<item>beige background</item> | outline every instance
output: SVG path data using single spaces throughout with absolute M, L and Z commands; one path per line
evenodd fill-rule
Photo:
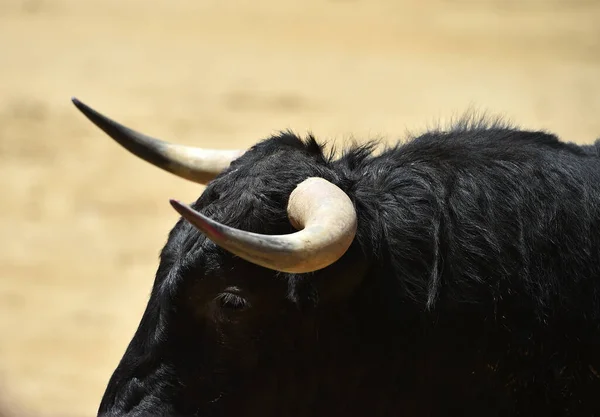
M 105 385 L 138 324 L 152 283 L 159 251 L 177 217 L 167 199 L 195 200 L 202 188 L 163 172 L 130 156 L 84 119 L 68 101 L 72 95 L 122 121 L 151 134 L 184 143 L 220 147 L 247 146 L 277 130 L 289 128 L 339 142 L 383 135 L 390 140 L 460 114 L 471 106 L 504 116 L 525 127 L 550 130 L 571 141 L 590 142 L 600 136 L 600 0 L 507 0 L 447 1 L 397 0 L 210 1 L 204 0 L 0 0 L 0 384 L 9 400 L 35 413 L 81 416 L 94 416 Z

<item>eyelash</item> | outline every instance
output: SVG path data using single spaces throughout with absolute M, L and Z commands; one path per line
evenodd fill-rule
M 245 299 L 234 294 L 228 293 L 220 293 L 216 298 L 222 308 L 225 308 L 233 310 L 241 310 L 246 308 L 249 304 Z

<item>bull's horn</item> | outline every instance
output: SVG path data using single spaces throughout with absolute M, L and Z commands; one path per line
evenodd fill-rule
M 218 150 L 204 149 L 168 143 L 145 135 L 135 131 L 101 114 L 73 97 L 72 102 L 87 118 L 127 150 L 144 160 L 156 166 L 183 178 L 202 184 L 206 184 L 228 167 L 232 161 L 244 153 L 239 150 Z
M 355 236 L 357 227 L 357 217 L 353 204 L 347 195 L 335 185 L 321 178 L 312 177 L 300 183 L 290 196 L 287 209 L 291 224 L 300 231 L 286 235 L 265 235 L 239 230 L 219 223 L 208 218 L 190 207 L 172 199 L 171 204 L 184 218 L 210 238 L 213 242 L 232 253 L 252 263 L 278 271 L 294 273 L 304 273 L 319 270 L 336 262 L 349 248 Z

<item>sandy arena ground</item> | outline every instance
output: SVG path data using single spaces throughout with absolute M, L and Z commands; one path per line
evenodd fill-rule
M 0 385 L 10 401 L 36 413 L 83 417 L 94 415 L 105 385 L 137 326 L 152 283 L 159 251 L 177 217 L 167 202 L 170 197 L 193 201 L 203 188 L 165 173 L 129 155 L 84 119 L 69 102 L 72 95 L 126 123 L 154 135 L 184 143 L 227 148 L 247 146 L 279 129 L 290 128 L 339 142 L 383 135 L 391 140 L 462 113 L 470 106 L 503 115 L 524 127 L 551 130 L 568 141 L 589 142 L 600 136 L 600 0 L 551 0 L 394 0 L 214 1 L 186 0 L 0 0 L 0 270 Z

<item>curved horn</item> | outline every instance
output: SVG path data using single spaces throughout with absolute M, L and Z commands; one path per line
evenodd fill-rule
M 286 235 L 265 235 L 239 230 L 219 223 L 199 213 L 188 206 L 174 200 L 170 201 L 176 211 L 218 245 L 241 258 L 264 267 L 283 272 L 298 273 L 312 272 L 326 267 L 337 261 L 349 248 L 355 236 L 357 227 L 357 217 L 353 204 L 347 195 L 335 185 L 321 178 L 314 177 L 307 179 L 298 185 L 290 196 L 287 209 L 289 218 L 293 226 L 300 231 Z
M 172 144 L 156 139 L 135 131 L 105 116 L 76 99 L 72 98 L 73 104 L 92 122 L 127 150 L 144 160 L 177 176 L 202 184 L 208 183 L 221 172 L 228 167 L 233 160 L 242 155 L 244 151 L 236 150 L 229 151 L 205 149 Z

